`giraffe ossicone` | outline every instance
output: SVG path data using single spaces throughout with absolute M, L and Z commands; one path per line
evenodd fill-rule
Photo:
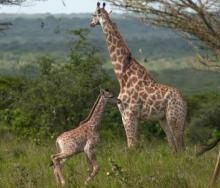
M 97 7 L 90 23 L 91 28 L 101 24 L 101 27 L 105 36 L 109 53 L 115 74 L 120 86 L 120 92 L 118 97 L 121 102 L 118 106 L 126 133 L 128 146 L 130 148 L 135 147 L 137 143 L 137 130 L 138 120 L 142 119 L 146 120 L 155 119 L 159 121 L 162 128 L 166 134 L 168 142 L 173 151 L 176 152 L 180 151 L 184 149 L 184 144 L 183 137 L 186 120 L 187 107 L 180 92 L 175 88 L 161 84 L 152 79 L 145 67 L 138 63 L 131 53 L 126 43 L 117 28 L 116 24 L 111 19 L 105 8 Z

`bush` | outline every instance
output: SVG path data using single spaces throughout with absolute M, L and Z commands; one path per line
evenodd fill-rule
M 80 29 L 82 30 L 72 31 L 79 37 L 79 41 L 74 41 L 69 55 L 66 59 L 66 62 L 57 62 L 53 57 L 49 56 L 40 57 L 37 61 L 37 66 L 39 74 L 32 77 L 26 77 L 20 78 L 25 86 L 20 93 L 15 90 L 12 98 L 9 90 L 13 87 L 9 87 L 6 97 L 14 99 L 9 103 L 13 105 L 9 110 L 8 105 L 4 105 L 3 110 L 0 117 L 11 129 L 21 136 L 27 137 L 31 136 L 35 137 L 46 136 L 59 133 L 67 129 L 76 127 L 80 121 L 85 118 L 99 93 L 101 87 L 105 88 L 105 85 L 112 85 L 112 80 L 102 68 L 103 63 L 103 59 L 97 55 L 93 47 L 87 43 L 85 35 L 87 30 Z
M 195 143 L 203 143 L 201 144 L 207 143 L 211 140 L 216 138 L 220 136 L 220 126 L 219 122 L 220 118 L 220 95 L 211 93 L 212 94 L 208 94 L 193 96 L 189 98 L 188 97 L 189 114 L 189 118 L 188 118 L 190 122 L 189 125 L 188 136 L 190 140 L 191 141 Z

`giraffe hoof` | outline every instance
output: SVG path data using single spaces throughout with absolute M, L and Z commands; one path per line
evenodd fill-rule
M 61 185 L 64 186 L 65 185 L 65 181 L 61 181 Z
M 91 177 L 88 177 L 84 183 L 86 185 L 90 184 L 88 183 L 93 179 Z
M 129 150 L 133 150 L 137 149 L 137 144 L 135 143 L 130 143 L 132 144 L 128 144 L 128 148 Z

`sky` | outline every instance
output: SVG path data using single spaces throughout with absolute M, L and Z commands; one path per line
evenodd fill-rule
M 96 8 L 96 4 L 98 0 L 63 0 L 66 6 L 64 6 L 62 0 L 46 0 L 48 1 L 40 2 L 32 2 L 26 3 L 21 6 L 0 6 L 0 13 L 17 13 L 15 14 L 24 13 L 28 14 L 39 13 L 53 13 L 51 14 L 58 13 L 64 13 L 68 14 L 73 13 L 88 13 L 94 12 L 95 8 Z M 107 4 L 107 8 L 110 8 L 110 5 Z

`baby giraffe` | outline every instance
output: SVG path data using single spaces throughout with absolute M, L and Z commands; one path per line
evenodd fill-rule
M 85 120 L 81 121 L 78 127 L 69 131 L 62 133 L 56 140 L 56 146 L 59 153 L 52 155 L 53 168 L 54 174 L 58 183 L 65 184 L 65 180 L 61 171 L 61 163 L 60 165 L 61 160 L 68 158 L 74 155 L 79 153 L 84 152 L 89 166 L 90 173 L 85 182 L 86 185 L 90 180 L 92 180 L 99 170 L 99 165 L 97 164 L 95 152 L 95 147 L 99 141 L 98 128 L 102 118 L 105 106 L 108 101 L 114 103 L 119 103 L 120 101 L 116 98 L 107 90 L 100 89 L 100 93 L 95 102 L 88 116 Z

